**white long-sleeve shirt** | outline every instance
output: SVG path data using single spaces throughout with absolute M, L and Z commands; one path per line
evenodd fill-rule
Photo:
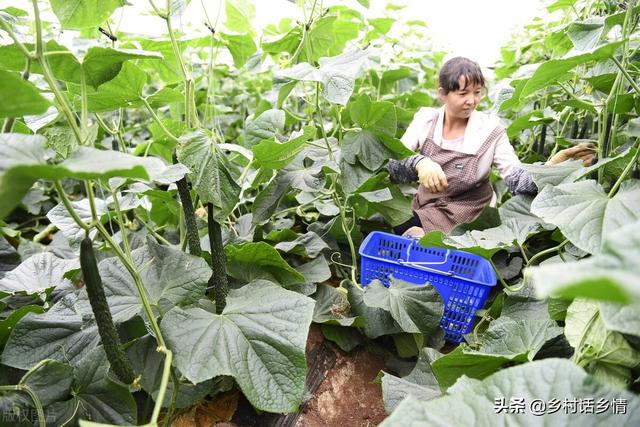
M 463 138 L 451 141 L 443 140 L 442 135 L 443 123 L 445 111 L 444 106 L 439 108 L 438 120 L 434 133 L 434 143 L 444 148 L 470 154 L 475 154 L 489 135 L 500 123 L 497 117 L 478 111 L 473 111 L 469 118 Z M 514 167 L 519 167 L 521 163 L 509 141 L 505 131 L 495 144 L 495 149 L 488 149 L 478 160 L 478 179 L 488 175 L 492 166 L 496 166 L 500 176 L 504 179 L 511 173 Z M 410 124 L 401 139 L 404 145 L 413 151 L 420 152 L 428 134 L 433 117 L 437 109 L 429 107 L 423 107 L 416 112 Z

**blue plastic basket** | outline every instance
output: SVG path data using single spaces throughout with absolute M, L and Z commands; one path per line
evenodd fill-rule
M 490 263 L 482 257 L 463 251 L 421 246 L 416 240 L 382 232 L 371 232 L 362 243 L 359 250 L 361 257 L 361 284 L 366 285 L 378 278 L 385 286 L 389 287 L 389 277 L 421 285 L 428 282 L 437 289 L 444 302 L 445 308 L 440 324 L 445 332 L 445 340 L 453 342 L 462 342 L 464 335 L 470 332 L 473 324 L 475 311 L 482 308 L 492 287 L 496 285 L 496 275 Z

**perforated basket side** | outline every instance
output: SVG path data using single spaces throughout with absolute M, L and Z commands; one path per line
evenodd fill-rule
M 449 296 L 445 303 L 445 310 L 442 318 L 440 324 L 445 331 L 445 339 L 449 341 L 460 342 L 464 340 L 463 336 L 471 331 L 474 320 L 475 311 L 483 307 L 490 292 L 491 287 L 470 283 L 456 279 L 451 287 Z

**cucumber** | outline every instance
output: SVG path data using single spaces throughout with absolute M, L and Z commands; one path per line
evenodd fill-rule
M 213 210 L 213 204 L 207 203 L 208 213 L 207 217 L 208 225 L 208 232 L 211 249 L 211 261 L 212 275 L 207 286 L 214 289 L 214 294 L 216 305 L 216 313 L 221 314 L 226 304 L 226 299 L 228 292 L 228 286 L 226 268 L 226 257 L 222 242 L 221 228 L 219 223 L 215 220 Z
M 85 237 L 81 242 L 80 255 L 80 263 L 88 296 L 94 315 L 105 352 L 113 370 L 117 377 L 126 384 L 132 384 L 136 381 L 136 376 L 131 365 L 122 348 L 120 340 L 111 315 L 104 291 L 95 256 L 93 248 L 93 243 L 89 237 Z
M 186 176 L 176 182 L 179 196 L 182 207 L 184 218 L 188 245 L 190 254 L 196 256 L 201 256 L 201 249 L 199 235 L 197 227 L 195 212 L 193 202 L 190 194 Z M 174 164 L 178 161 L 174 151 L 173 158 Z

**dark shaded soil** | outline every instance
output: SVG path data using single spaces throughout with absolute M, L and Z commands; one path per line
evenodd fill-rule
M 358 348 L 349 353 L 345 353 L 330 343 L 326 343 L 335 354 L 335 363 L 303 409 L 295 425 L 297 427 L 321 427 L 328 426 L 353 427 L 376 426 L 386 417 L 380 385 L 371 383 L 384 366 L 384 362 L 362 348 Z M 313 334 L 319 334 L 323 338 L 319 328 L 312 328 Z

